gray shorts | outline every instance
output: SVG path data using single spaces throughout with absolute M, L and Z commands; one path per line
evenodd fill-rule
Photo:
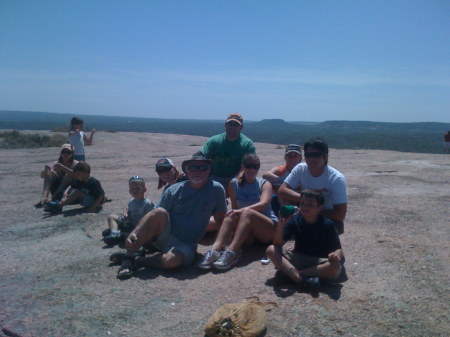
M 162 233 L 153 241 L 144 246 L 150 245 L 165 254 L 171 251 L 178 251 L 184 255 L 184 260 L 183 265 L 186 266 L 192 264 L 195 258 L 197 246 L 193 244 L 186 243 L 182 241 L 175 236 L 170 232 L 171 228 L 170 219 Z
M 300 269 L 300 270 L 308 268 L 313 266 L 322 264 L 328 261 L 328 258 L 324 258 L 316 257 L 311 256 L 296 252 L 292 250 L 284 250 L 283 248 L 283 255 L 296 269 Z
M 96 200 L 93 196 L 89 195 L 89 191 L 86 189 L 80 189 L 81 192 L 83 192 L 83 195 L 80 201 L 80 204 L 85 207 L 90 207 L 94 204 Z

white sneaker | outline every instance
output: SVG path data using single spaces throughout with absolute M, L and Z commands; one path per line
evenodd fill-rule
M 198 267 L 202 269 L 211 269 L 212 263 L 217 260 L 221 257 L 221 253 L 220 252 L 215 250 L 209 249 L 202 257 L 201 261 L 199 262 Z
M 213 263 L 213 267 L 214 267 L 221 270 L 226 270 L 230 268 L 236 264 L 239 260 L 239 254 L 229 250 L 225 250 L 221 255 L 219 259 Z

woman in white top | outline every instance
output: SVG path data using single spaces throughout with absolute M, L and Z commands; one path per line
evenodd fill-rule
M 272 185 L 266 180 L 261 178 L 257 178 L 260 166 L 260 162 L 257 154 L 246 154 L 243 159 L 242 164 L 242 170 L 238 177 L 231 180 L 228 186 L 228 192 L 231 201 L 232 209 L 228 211 L 220 229 L 217 238 L 211 248 L 204 255 L 198 266 L 203 269 L 209 269 L 212 267 L 223 270 L 228 269 L 237 263 L 239 259 L 239 251 L 243 244 L 250 244 L 257 240 L 264 243 L 269 243 L 272 239 L 278 219 L 272 210 L 270 204 L 272 192 Z M 232 241 L 225 250 L 223 250 L 229 238 L 232 233 L 234 233 Z

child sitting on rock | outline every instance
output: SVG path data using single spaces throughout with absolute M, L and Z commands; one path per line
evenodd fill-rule
M 331 220 L 325 218 L 320 214 L 322 210 L 324 202 L 324 198 L 320 191 L 312 190 L 303 190 L 301 195 L 299 207 L 300 213 L 286 218 L 282 218 L 276 229 L 273 240 L 273 245 L 269 246 L 265 252 L 274 265 L 275 269 L 280 270 L 296 283 L 310 287 L 316 290 L 319 286 L 319 279 L 335 280 L 339 277 L 344 257 L 338 234 Z M 295 238 L 295 245 L 293 250 L 288 251 L 282 250 L 282 246 L 291 238 Z
M 67 205 L 79 203 L 84 206 L 87 212 L 94 212 L 102 205 L 105 200 L 105 194 L 100 182 L 95 178 L 90 176 L 91 167 L 85 162 L 80 162 L 73 167 L 73 172 L 72 176 L 75 180 L 64 192 L 62 199 L 59 201 L 54 201 L 46 204 L 45 211 L 53 213 L 60 213 L 63 207 Z
M 143 178 L 138 176 L 134 176 L 129 179 L 129 193 L 133 198 L 129 200 L 127 210 L 124 214 L 120 215 L 113 214 L 109 215 L 107 219 L 109 228 L 104 230 L 102 234 L 104 238 L 105 243 L 112 246 L 118 243 L 132 231 L 143 216 L 154 208 L 154 204 L 147 198 L 144 195 L 147 190 Z

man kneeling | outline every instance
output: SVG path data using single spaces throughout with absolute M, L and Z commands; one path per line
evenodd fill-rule
M 214 181 L 209 178 L 212 166 L 212 161 L 204 157 L 202 153 L 198 151 L 192 158 L 182 163 L 182 169 L 188 175 L 189 180 L 172 185 L 164 192 L 157 204 L 155 209 L 145 215 L 139 222 L 136 227 L 127 238 L 125 242 L 127 254 L 118 273 L 119 278 L 132 276 L 135 264 L 164 269 L 168 269 L 191 264 L 194 260 L 198 241 L 203 237 L 211 215 L 215 217 L 216 222 L 221 224 L 227 209 L 224 189 L 221 184 Z M 140 247 L 155 249 L 159 252 L 148 257 L 137 257 L 135 261 L 134 255 Z
M 320 214 L 322 210 L 324 202 L 324 198 L 320 191 L 312 190 L 303 190 L 301 194 L 299 208 L 301 214 L 296 214 L 286 219 L 281 219 L 277 227 L 274 235 L 273 244 L 267 248 L 266 253 L 274 265 L 276 270 L 280 270 L 297 283 L 315 288 L 319 287 L 319 278 L 331 280 L 337 279 L 341 271 L 341 263 L 344 257 L 339 238 L 336 229 L 331 220 L 325 218 Z M 295 238 L 295 245 L 293 251 L 282 251 L 282 246 L 291 238 Z

